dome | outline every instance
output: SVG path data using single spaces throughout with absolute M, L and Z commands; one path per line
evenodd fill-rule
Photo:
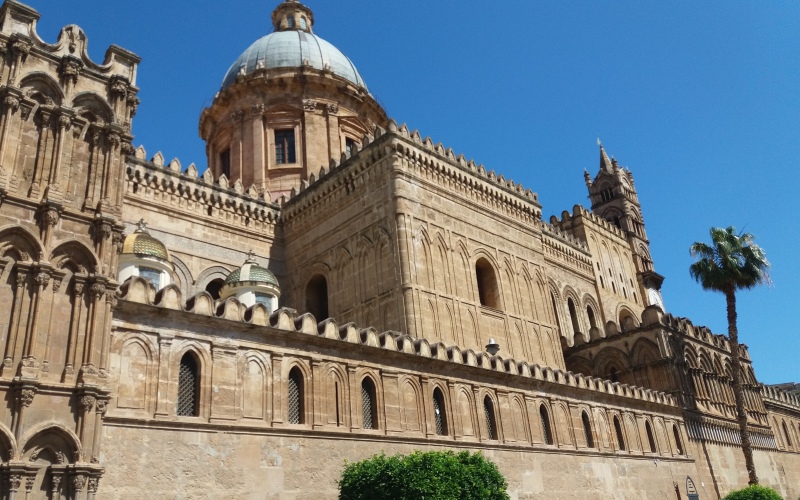
M 151 257 L 165 261 L 171 262 L 171 258 L 168 251 L 163 243 L 150 235 L 146 230 L 144 221 L 140 221 L 137 230 L 125 238 L 121 254 L 126 255 L 135 255 L 141 257 Z
M 273 273 L 266 268 L 260 266 L 249 258 L 241 267 L 233 271 L 225 280 L 225 286 L 235 285 L 239 283 L 261 283 L 279 287 L 278 281 Z
M 261 38 L 254 43 L 238 57 L 226 74 L 222 84 L 223 90 L 233 84 L 239 74 L 250 75 L 257 69 L 267 69 L 308 66 L 321 71 L 328 69 L 334 74 L 349 81 L 355 85 L 366 89 L 366 85 L 358 71 L 351 61 L 339 50 L 328 42 L 310 32 L 300 30 L 276 31 Z

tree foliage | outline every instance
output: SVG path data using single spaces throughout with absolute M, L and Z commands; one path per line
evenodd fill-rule
M 690 249 L 691 254 L 698 259 L 690 268 L 690 274 L 706 290 L 718 291 L 724 293 L 741 289 L 749 289 L 769 282 L 769 276 L 767 272 L 769 265 L 764 251 L 754 241 L 754 235 L 747 233 L 737 233 L 733 226 L 724 229 L 720 228 L 711 228 L 710 233 L 712 241 L 711 245 L 699 242 L 694 243 Z
M 451 451 L 441 452 L 416 452 L 408 456 L 398 455 L 393 456 L 377 455 L 360 462 L 347 464 L 339 482 L 340 500 L 508 500 L 507 483 L 494 464 L 486 459 L 479 453 L 472 454 L 466 451 L 456 454 Z
M 704 289 L 721 292 L 725 295 L 732 366 L 732 383 L 741 443 L 750 484 L 759 484 L 747 425 L 748 418 L 745 409 L 745 398 L 742 383 L 742 367 L 738 334 L 736 300 L 736 290 L 754 288 L 757 284 L 769 283 L 769 263 L 763 250 L 754 243 L 754 237 L 748 233 L 737 233 L 734 227 L 723 228 L 711 228 L 710 233 L 712 241 L 711 245 L 700 242 L 693 243 L 689 251 L 697 260 L 690 268 L 690 274 Z
M 781 496 L 774 490 L 768 487 L 757 485 L 752 485 L 748 487 L 740 490 L 734 491 L 725 496 L 723 500 L 783 500 Z

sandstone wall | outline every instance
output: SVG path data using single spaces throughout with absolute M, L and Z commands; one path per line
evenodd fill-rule
M 446 445 L 367 438 L 347 439 L 291 433 L 262 434 L 249 431 L 229 429 L 224 432 L 205 432 L 195 429 L 163 429 L 157 424 L 136 426 L 114 423 L 104 428 L 104 452 L 101 463 L 107 469 L 97 494 L 106 499 L 139 498 L 143 495 L 165 499 L 267 499 L 271 500 L 336 499 L 338 495 L 336 483 L 346 461 L 357 461 L 381 452 L 388 454 L 410 453 L 415 450 L 470 449 L 451 444 Z M 514 500 L 545 498 L 556 500 L 593 499 L 659 500 L 676 498 L 675 483 L 679 485 L 685 500 L 685 476 L 692 476 L 702 499 L 715 498 L 712 484 L 699 482 L 694 462 L 688 459 L 655 460 L 650 457 L 624 457 L 598 453 L 580 456 L 564 452 L 521 451 L 492 447 L 481 447 L 485 456 L 496 463 L 509 484 L 509 495 Z

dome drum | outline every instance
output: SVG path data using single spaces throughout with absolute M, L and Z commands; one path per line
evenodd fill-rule
M 122 283 L 132 277 L 140 277 L 147 280 L 158 290 L 170 284 L 173 280 L 174 269 L 169 252 L 163 243 L 149 234 L 146 229 L 146 223 L 141 219 L 135 232 L 124 239 L 118 263 L 118 281 Z
M 363 79 L 353 63 L 338 49 L 312 32 L 313 12 L 295 0 L 285 0 L 273 13 L 274 32 L 259 39 L 239 56 L 225 75 L 222 85 L 211 106 L 203 111 L 200 123 L 200 136 L 206 141 L 209 167 L 215 179 L 225 175 L 229 183 L 239 180 L 245 188 L 253 186 L 260 191 L 268 192 L 272 202 L 288 194 L 333 159 L 338 159 L 378 125 L 385 126 L 389 123 L 386 113 L 369 93 Z M 303 18 L 307 19 L 305 28 L 297 24 Z M 286 24 L 287 18 L 292 18 L 293 27 Z
M 232 272 L 226 278 L 223 286 L 220 290 L 220 299 L 234 297 L 247 307 L 251 307 L 258 303 L 265 305 L 270 313 L 277 309 L 280 296 L 280 287 L 277 279 L 273 273 L 268 269 L 259 265 L 255 260 L 252 251 L 243 265 Z

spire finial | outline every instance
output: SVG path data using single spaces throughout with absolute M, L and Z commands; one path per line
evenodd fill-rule
M 147 223 L 143 218 L 136 224 L 137 228 L 135 232 L 143 233 L 147 233 Z
M 252 248 L 247 252 L 246 263 L 256 263 L 255 258 L 256 257 L 255 253 Z
M 603 147 L 601 139 L 598 136 L 597 141 L 597 145 L 602 148 Z

